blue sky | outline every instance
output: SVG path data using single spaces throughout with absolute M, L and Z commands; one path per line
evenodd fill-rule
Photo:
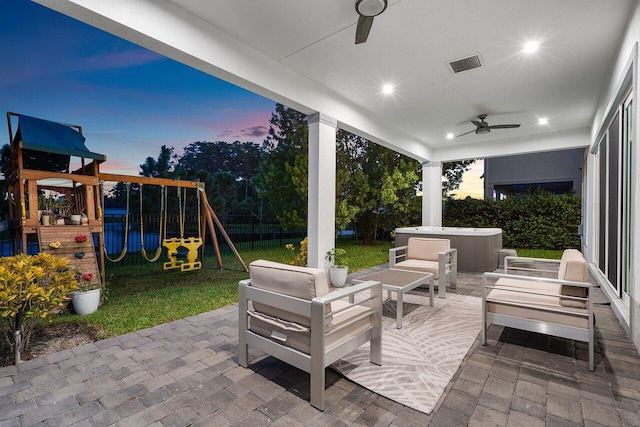
M 10 111 L 59 122 L 81 125 L 89 150 L 107 155 L 107 162 L 100 168 L 104 171 L 137 175 L 147 155 L 157 157 L 161 145 L 174 146 L 178 151 L 193 141 L 252 141 L 261 144 L 268 129 L 274 102 L 222 81 L 29 1 L 12 0 L 3 2 L 3 12 L 0 16 L 0 100 L 0 112 Z

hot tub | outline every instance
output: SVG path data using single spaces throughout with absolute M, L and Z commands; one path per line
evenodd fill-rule
M 502 230 L 498 228 L 465 228 L 421 226 L 419 227 L 396 228 L 395 246 L 402 246 L 406 245 L 409 237 L 420 237 L 445 238 L 450 240 L 452 248 L 456 248 L 458 252 L 458 271 L 469 272 L 480 272 L 493 271 L 498 267 L 499 253 L 502 248 Z

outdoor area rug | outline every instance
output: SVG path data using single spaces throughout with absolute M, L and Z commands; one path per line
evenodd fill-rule
M 396 304 L 395 300 L 386 302 L 383 307 L 383 355 L 382 366 L 369 363 L 369 345 L 364 345 L 331 366 L 349 379 L 378 394 L 422 412 L 430 414 L 476 338 L 481 330 L 481 298 L 448 293 L 446 299 L 435 298 L 435 307 L 429 307 L 428 295 L 405 294 L 403 325 L 402 329 L 396 329 L 395 312 Z

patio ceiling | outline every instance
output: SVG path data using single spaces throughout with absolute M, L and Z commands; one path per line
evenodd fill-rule
M 357 17 L 353 0 L 230 0 L 126 0 L 97 2 L 90 0 L 36 0 L 37 2 L 306 113 L 321 112 L 337 119 L 339 126 L 420 160 L 451 160 L 587 146 L 596 109 L 634 2 L 630 0 L 605 1 L 599 0 L 493 0 L 484 2 L 455 0 L 390 0 L 388 9 L 375 20 L 367 43 L 354 45 Z M 484 112 L 490 124 L 521 123 L 520 129 L 495 130 L 483 135 L 470 134 L 448 141 L 446 133 L 460 134 L 475 129 L 469 121 Z M 454 75 L 447 66 L 449 61 L 480 53 L 484 66 Z M 539 51 L 529 56 L 522 52 L 525 41 L 539 40 Z M 387 82 L 396 86 L 392 96 L 382 96 L 381 86 Z M 548 117 L 549 126 L 538 125 L 539 117 Z

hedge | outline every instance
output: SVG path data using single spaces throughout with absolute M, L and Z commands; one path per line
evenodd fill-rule
M 512 196 L 502 200 L 450 199 L 444 204 L 443 219 L 443 225 L 454 227 L 494 227 L 503 229 L 503 247 L 513 248 L 546 249 L 560 250 L 570 248 L 580 248 L 580 238 L 578 231 L 581 219 L 581 199 L 573 195 L 557 196 L 547 192 L 537 191 L 531 194 Z

